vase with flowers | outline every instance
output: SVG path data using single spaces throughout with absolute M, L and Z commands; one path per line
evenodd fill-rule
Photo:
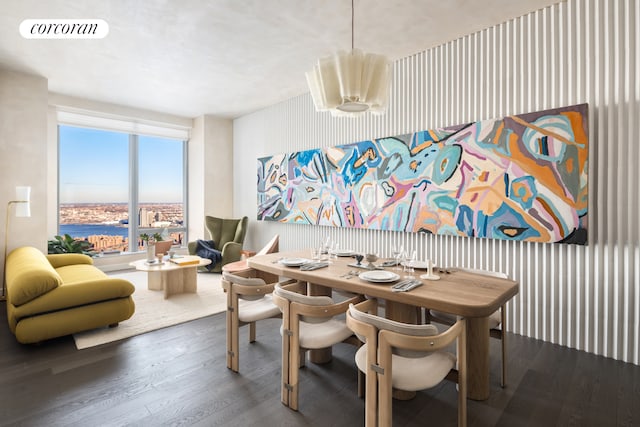
M 155 233 L 151 235 L 144 233 L 140 234 L 140 238 L 143 242 L 143 245 L 146 246 L 146 260 L 149 264 L 155 262 L 156 258 L 156 251 L 155 245 L 157 241 L 162 241 L 162 237 L 159 233 Z

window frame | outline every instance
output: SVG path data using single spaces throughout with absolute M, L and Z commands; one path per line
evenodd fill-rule
M 183 237 L 180 247 L 186 247 L 188 241 L 188 146 L 190 129 L 182 126 L 174 125 L 164 125 L 156 123 L 143 123 L 137 120 L 115 119 L 81 114 L 64 111 L 58 111 L 57 131 L 57 183 L 56 212 L 56 227 L 59 235 L 60 229 L 60 193 L 61 189 L 60 176 L 60 133 L 61 126 L 75 127 L 107 132 L 118 132 L 128 134 L 129 139 L 128 143 L 129 179 L 128 215 L 129 219 L 128 230 L 128 250 L 119 253 L 124 255 L 138 252 L 138 241 L 140 233 L 151 232 L 156 232 L 159 228 L 139 226 L 139 210 L 140 206 L 139 195 L 139 136 L 166 138 L 182 142 L 182 192 L 183 222 L 182 227 L 166 227 L 168 233 L 177 232 L 183 233 Z

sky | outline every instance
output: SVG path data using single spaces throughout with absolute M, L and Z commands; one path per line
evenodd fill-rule
M 128 201 L 129 162 L 128 134 L 67 126 L 59 126 L 59 169 L 60 203 L 115 203 Z M 181 141 L 154 137 L 139 136 L 139 203 L 156 202 L 183 202 L 183 154 Z

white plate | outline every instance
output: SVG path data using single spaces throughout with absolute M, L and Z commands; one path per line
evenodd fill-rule
M 282 264 L 289 267 L 297 267 L 307 263 L 311 261 L 305 258 L 284 258 L 278 262 Z
M 428 269 L 429 267 L 429 261 L 413 261 L 405 262 L 407 261 L 403 262 L 402 263 L 403 266 L 408 266 L 413 268 L 422 269 Z
M 341 249 L 337 250 L 332 252 L 332 253 L 337 256 L 340 257 L 348 257 L 354 255 L 355 253 L 353 250 L 349 249 Z
M 389 271 L 381 270 L 375 270 L 371 271 L 364 272 L 359 274 L 359 278 L 367 281 L 379 283 L 383 283 L 392 282 L 399 279 L 401 277 L 397 274 Z

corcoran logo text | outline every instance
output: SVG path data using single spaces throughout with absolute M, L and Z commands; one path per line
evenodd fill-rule
M 109 31 L 108 23 L 101 19 L 25 19 L 20 25 L 19 29 L 20 33 L 24 38 L 31 39 L 100 39 L 106 37 Z

